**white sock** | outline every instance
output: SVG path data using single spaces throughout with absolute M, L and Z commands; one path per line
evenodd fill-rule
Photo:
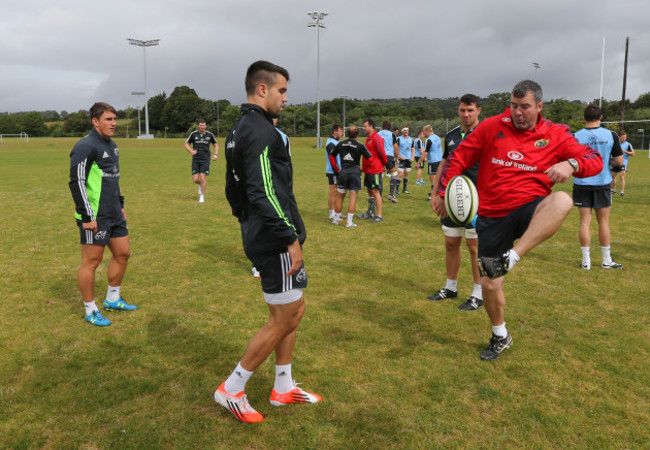
M 474 284 L 473 287 L 472 293 L 471 295 L 477 298 L 482 299 L 482 286 L 479 284 Z
M 255 372 L 248 371 L 242 367 L 240 362 L 232 373 L 226 381 L 224 387 L 227 392 L 232 395 L 236 395 L 245 390 L 246 383 Z
M 506 328 L 506 324 L 505 321 L 502 325 L 498 326 L 492 326 L 493 330 L 493 334 L 501 338 L 505 337 L 509 334 Z
M 457 280 L 453 280 L 447 279 L 445 288 L 452 291 L 457 291 Z
M 115 287 L 109 285 L 107 290 L 106 299 L 112 302 L 117 301 L 120 297 L 120 286 Z
M 581 247 L 582 255 L 582 260 L 583 264 L 590 263 L 590 247 Z
M 514 249 L 510 249 L 508 253 L 509 261 L 509 265 L 508 270 L 511 270 L 514 266 L 520 259 L 520 257 Z
M 84 302 L 85 312 L 87 316 L 92 314 L 94 311 L 98 311 L 98 309 L 96 305 L 95 300 L 90 301 L 92 302 Z
M 347 216 L 347 222 L 348 224 L 352 224 L 353 222 L 354 213 L 348 213 Z
M 609 246 L 601 247 L 601 248 L 603 263 L 606 264 L 611 264 L 612 260 L 610 251 L 611 247 Z
M 329 218 L 332 219 L 334 218 L 335 212 L 333 209 L 330 209 L 329 212 Z
M 286 365 L 275 365 L 275 371 L 276 375 L 275 378 L 274 389 L 277 393 L 282 394 L 286 393 L 290 391 L 294 388 L 294 384 L 291 372 L 291 363 Z

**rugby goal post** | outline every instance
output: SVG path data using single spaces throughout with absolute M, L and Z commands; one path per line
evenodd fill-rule
M 20 132 L 22 133 L 8 134 L 10 133 L 4 134 L 0 134 L 0 143 L 4 142 L 3 141 L 3 137 L 18 137 L 21 139 L 25 139 L 25 140 L 28 144 L 28 133 L 24 132 Z
M 641 120 L 625 120 L 625 121 L 621 123 L 620 121 L 602 121 L 601 124 L 607 124 L 618 123 L 624 126 L 626 122 L 627 123 L 641 123 L 650 122 L 650 119 L 643 119 Z M 642 134 L 642 144 L 640 150 L 645 150 L 643 147 L 643 142 L 645 139 L 645 129 L 639 129 L 636 131 Z M 649 139 L 648 154 L 648 158 L 650 158 L 650 141 Z

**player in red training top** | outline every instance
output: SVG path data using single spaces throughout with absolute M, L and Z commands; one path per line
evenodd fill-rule
M 364 159 L 362 165 L 362 170 L 364 173 L 364 185 L 367 187 L 369 204 L 367 212 L 359 215 L 359 218 L 364 219 L 370 218 L 372 223 L 383 222 L 383 201 L 382 196 L 384 167 L 387 165 L 387 156 L 384 149 L 384 143 L 383 139 L 375 130 L 375 124 L 373 119 L 366 119 L 363 123 L 363 127 L 367 137 L 366 139 L 365 146 L 373 157 L 368 159 Z
M 512 91 L 510 105 L 503 114 L 486 119 L 458 147 L 442 170 L 437 198 L 434 207 L 438 215 L 447 216 L 442 198 L 449 180 L 479 162 L 477 185 L 479 197 L 479 207 L 476 228 L 479 240 L 478 255 L 485 309 L 493 325 L 491 341 L 481 355 L 482 360 L 495 360 L 502 351 L 510 347 L 513 341 L 505 326 L 505 295 L 503 289 L 504 276 L 525 254 L 556 233 L 571 210 L 573 202 L 569 194 L 560 191 L 552 193 L 551 188 L 556 183 L 564 183 L 570 176 L 587 177 L 600 173 L 604 164 L 597 151 L 578 143 L 566 126 L 555 124 L 541 117 L 543 104 L 541 86 L 534 81 L 526 80 L 517 84 Z

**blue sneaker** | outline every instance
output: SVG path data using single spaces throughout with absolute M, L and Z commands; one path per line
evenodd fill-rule
M 85 316 L 85 320 L 89 322 L 91 324 L 96 326 L 100 326 L 102 327 L 111 325 L 112 322 L 108 319 L 103 316 L 98 310 L 94 310 L 92 314 L 88 315 Z
M 103 305 L 106 310 L 130 311 L 137 310 L 138 308 L 137 306 L 128 304 L 121 296 L 118 300 L 112 302 L 107 299 L 104 300 Z

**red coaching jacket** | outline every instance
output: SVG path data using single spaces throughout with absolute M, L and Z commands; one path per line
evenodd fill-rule
M 387 157 L 384 148 L 384 142 L 382 137 L 378 133 L 374 132 L 366 138 L 365 145 L 366 147 L 373 157 L 368 159 L 364 159 L 362 163 L 362 171 L 366 174 L 375 174 L 382 173 L 387 162 Z
M 509 106 L 504 113 L 484 120 L 461 144 L 451 155 L 441 173 L 438 195 L 443 196 L 448 182 L 453 177 L 461 174 L 478 161 L 479 167 L 477 186 L 479 197 L 478 215 L 489 217 L 502 217 L 538 197 L 550 195 L 553 184 L 544 171 L 554 164 L 573 158 L 578 161 L 579 171 L 573 176 L 580 178 L 591 176 L 601 172 L 604 165 L 599 153 L 590 147 L 582 145 L 574 138 L 568 127 L 554 123 L 540 116 L 534 129 L 522 131 L 516 129 L 512 123 Z

